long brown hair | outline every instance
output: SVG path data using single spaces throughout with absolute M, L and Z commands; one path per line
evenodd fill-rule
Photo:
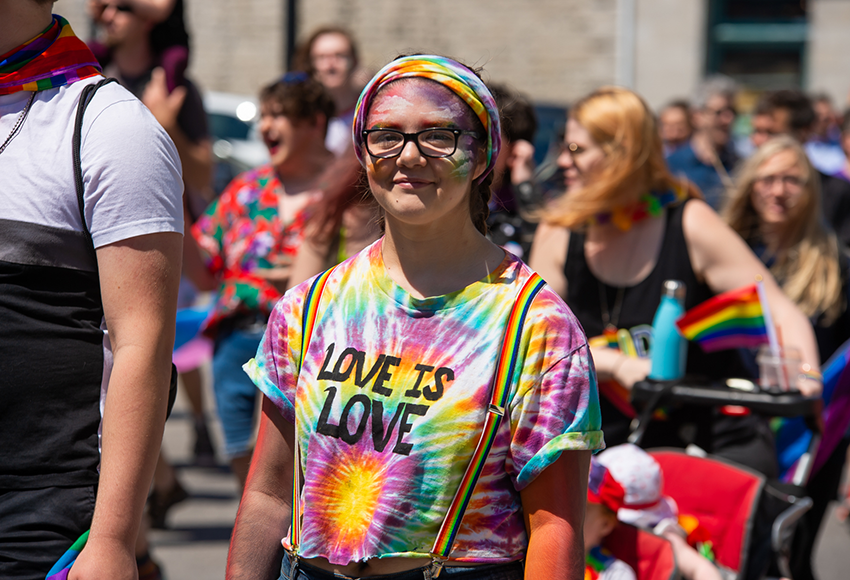
M 784 292 L 809 317 L 824 315 L 823 322 L 828 325 L 836 319 L 846 307 L 841 290 L 842 282 L 839 261 L 839 247 L 835 234 L 825 228 L 821 220 L 821 196 L 820 181 L 803 148 L 791 136 L 779 136 L 765 143 L 743 164 L 737 176 L 735 187 L 729 193 L 722 214 L 727 223 L 751 245 L 761 241 L 760 220 L 752 204 L 753 191 L 759 168 L 778 154 L 789 151 L 795 155 L 797 165 L 803 170 L 804 182 L 799 201 L 793 208 L 788 221 L 783 227 L 781 248 L 767 248 L 775 259 L 771 271 L 780 283 Z
M 547 221 L 570 228 L 581 227 L 597 214 L 619 207 L 627 207 L 637 202 L 640 196 L 649 191 L 665 191 L 685 185 L 691 197 L 702 197 L 693 185 L 680 183 L 670 174 L 663 156 L 662 145 L 654 116 L 640 96 L 625 88 L 610 86 L 601 88 L 579 100 L 570 110 L 569 116 L 587 130 L 594 141 L 602 148 L 606 155 L 603 165 L 590 183 L 557 199 L 544 217 Z M 622 187 L 626 185 L 639 187 Z

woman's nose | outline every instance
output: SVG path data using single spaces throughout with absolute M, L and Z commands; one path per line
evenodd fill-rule
M 568 150 L 564 148 L 557 157 L 556 162 L 557 166 L 563 169 L 568 169 L 573 167 L 574 163 L 573 156 Z
M 403 148 L 398 157 L 398 162 L 407 165 L 411 165 L 424 164 L 426 161 L 424 157 L 421 153 L 415 140 L 411 139 L 404 144 Z

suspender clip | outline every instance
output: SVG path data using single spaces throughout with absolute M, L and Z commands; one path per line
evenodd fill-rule
M 504 416 L 505 412 L 505 408 L 491 403 L 488 408 L 489 412 L 499 416 L 501 417 Z
M 431 580 L 439 578 L 443 568 L 444 564 L 448 559 L 431 552 L 432 562 L 425 571 L 425 580 Z

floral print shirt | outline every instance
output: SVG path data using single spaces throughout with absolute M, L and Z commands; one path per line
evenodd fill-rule
M 210 316 L 204 323 L 203 332 L 213 337 L 221 321 L 238 313 L 260 313 L 268 315 L 281 295 L 275 286 L 256 274 L 258 268 L 274 268 L 284 256 L 293 259 L 302 240 L 307 213 L 304 209 L 290 223 L 284 223 L 279 213 L 280 200 L 286 193 L 274 169 L 269 165 L 264 165 L 236 177 L 198 220 L 192 229 L 209 270 L 221 283 Z

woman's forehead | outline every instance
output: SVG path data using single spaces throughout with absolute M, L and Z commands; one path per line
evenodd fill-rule
M 394 81 L 379 90 L 370 105 L 366 125 L 379 121 L 407 121 L 420 117 L 443 122 L 451 122 L 467 125 L 473 115 L 471 109 L 456 95 L 449 89 L 436 82 L 418 78 L 407 78 Z

